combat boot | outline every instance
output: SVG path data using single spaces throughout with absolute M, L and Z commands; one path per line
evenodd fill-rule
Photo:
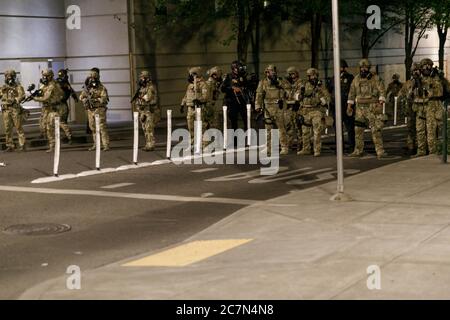
M 310 155 L 312 154 L 311 150 L 307 150 L 303 149 L 296 154 L 298 155 Z
M 388 156 L 387 152 L 383 151 L 382 153 L 377 154 L 377 159 L 379 160 L 384 159 Z
M 146 147 L 142 148 L 142 151 L 146 152 L 150 152 L 155 150 L 155 147 L 153 146 L 144 146 Z
M 349 157 L 353 157 L 358 158 L 363 156 L 363 153 L 361 152 L 354 151 L 353 153 L 349 154 Z
M 54 148 L 52 147 L 48 147 L 50 148 L 46 150 L 46 153 L 50 153 L 54 151 Z
M 94 145 L 87 150 L 89 151 L 95 151 L 96 149 L 96 145 Z
M 281 149 L 280 155 L 288 155 L 289 153 L 289 148 L 285 147 Z
M 314 155 L 314 157 L 320 157 L 321 153 L 322 152 L 315 152 Z
M 72 137 L 68 137 L 67 140 L 68 138 L 68 142 L 66 142 L 70 145 L 74 144 L 73 143 Z
M 110 150 L 110 147 L 107 145 L 103 147 L 103 151 L 105 152 Z
M 20 152 L 25 152 L 26 151 L 26 147 L 23 145 L 19 146 L 19 147 L 17 151 Z
M 411 158 L 416 158 L 426 156 L 426 153 L 424 152 L 419 152 L 418 150 L 417 154 L 411 156 Z
M 6 146 L 8 147 L 5 149 L 5 152 L 13 152 L 14 151 L 14 147 L 10 146 Z

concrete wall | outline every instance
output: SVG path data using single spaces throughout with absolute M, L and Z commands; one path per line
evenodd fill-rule
M 93 67 L 101 68 L 101 80 L 108 90 L 110 97 L 108 116 L 110 122 L 131 120 L 130 93 L 130 73 L 127 16 L 127 0 L 98 0 L 94 1 L 82 0 L 65 0 L 66 6 L 77 5 L 81 8 L 81 30 L 65 30 L 66 44 L 66 65 L 72 73 L 72 82 L 75 90 L 81 91 L 88 72 Z

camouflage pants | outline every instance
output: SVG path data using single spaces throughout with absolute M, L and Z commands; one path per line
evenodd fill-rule
M 201 107 L 202 134 L 204 134 L 205 131 L 212 127 L 212 126 L 214 119 L 214 110 L 212 106 L 210 105 L 205 105 Z M 191 144 L 195 143 L 194 142 L 194 136 L 196 116 L 196 111 L 194 107 L 188 107 L 187 117 L 188 129 L 190 133 L 191 137 Z M 205 146 L 209 143 L 207 141 L 203 141 L 203 146 Z
M 295 141 L 297 140 L 297 149 L 300 150 L 302 145 L 302 132 L 301 127 L 298 126 L 297 118 L 299 113 L 295 111 L 291 108 L 293 107 L 288 107 L 284 112 L 284 120 L 288 142 L 289 147 L 293 146 Z
M 157 118 L 156 112 L 152 112 L 148 109 L 144 109 L 139 111 L 139 117 L 145 137 L 146 141 L 146 147 L 150 148 L 155 146 L 155 141 L 154 130 L 156 123 L 155 119 Z
M 408 129 L 407 138 L 407 148 L 410 150 L 414 150 L 417 146 L 417 142 L 416 121 L 416 114 L 411 110 L 409 110 L 407 114 L 407 131 Z
M 100 127 L 100 132 L 101 140 L 103 147 L 109 147 L 109 143 L 110 143 L 108 131 L 107 126 L 107 114 L 106 116 L 107 111 L 105 107 L 100 107 L 93 110 L 88 110 L 88 116 L 89 126 L 92 132 L 93 136 L 94 146 L 96 142 L 96 130 L 95 115 L 99 115 L 100 124 L 99 129 Z
M 322 144 L 321 140 L 321 136 L 324 129 L 324 125 L 323 121 L 324 113 L 319 109 L 321 108 L 302 108 L 301 113 L 304 118 L 304 124 L 302 127 L 303 150 L 307 151 L 311 151 L 311 139 L 313 135 L 313 145 L 314 153 L 321 153 Z
M 25 134 L 23 129 L 22 124 L 23 117 L 19 108 L 14 108 L 10 107 L 2 110 L 3 120 L 5 131 L 5 138 L 7 147 L 14 148 L 13 135 L 13 129 L 16 128 L 19 140 L 19 145 L 24 146 L 26 141 Z
M 58 115 L 60 118 L 60 127 L 64 132 L 67 138 L 71 140 L 72 134 L 71 130 L 67 122 L 68 120 L 69 112 L 69 108 L 67 104 L 65 103 L 63 103 L 58 109 Z
M 377 104 L 361 106 L 362 105 L 356 105 L 355 124 L 355 153 L 362 154 L 364 150 L 364 132 L 365 128 L 360 125 L 363 123 L 368 124 L 372 134 L 373 143 L 374 143 L 377 155 L 379 156 L 384 153 L 382 130 L 384 126 L 384 117 L 381 106 Z
M 45 119 L 44 113 L 42 110 L 41 113 L 39 120 L 39 125 L 40 133 L 42 137 L 46 138 L 47 133 L 46 131 L 46 127 L 44 117 Z
M 425 105 L 415 106 L 415 110 L 417 110 L 416 125 L 418 154 L 426 154 L 427 146 L 430 154 L 434 154 L 437 153 L 437 133 L 438 127 L 442 124 L 443 118 L 443 108 L 441 102 L 437 101 L 431 101 Z
M 49 142 L 49 146 L 50 148 L 54 148 L 55 144 L 55 117 L 59 115 L 58 114 L 54 109 L 46 107 L 44 107 L 43 106 L 41 115 L 42 119 L 42 126 L 43 124 L 45 134 Z
M 282 149 L 288 148 L 289 147 L 288 143 L 288 139 L 286 129 L 284 113 L 287 110 L 283 109 L 281 111 L 278 104 L 269 104 L 265 106 L 265 117 L 266 121 L 265 128 L 267 131 L 267 147 L 271 149 L 272 141 L 272 129 L 278 129 L 279 133 L 280 145 Z M 270 123 L 266 122 L 272 122 Z

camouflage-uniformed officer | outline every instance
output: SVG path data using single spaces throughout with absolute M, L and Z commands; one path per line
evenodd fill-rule
M 417 115 L 416 120 L 417 140 L 418 148 L 416 157 L 426 155 L 428 145 L 429 154 L 435 154 L 437 151 L 437 129 L 443 121 L 443 107 L 442 102 L 444 91 L 443 84 L 437 72 L 433 72 L 433 61 L 427 58 L 420 61 L 421 73 L 422 75 L 419 81 L 415 81 L 413 89 L 414 95 L 414 103 L 413 108 Z
M 186 93 L 182 100 L 181 105 L 181 113 L 183 113 L 186 106 L 187 108 L 187 119 L 188 129 L 190 133 L 191 137 L 191 145 L 194 141 L 194 135 L 196 116 L 196 108 L 202 108 L 202 122 L 203 120 L 203 113 L 206 104 L 208 100 L 208 86 L 202 76 L 202 69 L 199 67 L 194 67 L 189 70 L 188 81 L 189 83 L 187 87 Z M 204 129 L 204 123 L 203 126 Z
M 24 151 L 26 139 L 24 131 L 22 126 L 23 116 L 22 117 L 23 110 L 21 103 L 25 96 L 24 88 L 16 81 L 16 72 L 13 70 L 7 70 L 5 73 L 5 85 L 0 87 L 0 95 L 1 107 L 5 132 L 5 138 L 7 147 L 6 151 L 10 152 L 14 150 L 15 146 L 13 140 L 13 128 L 16 128 L 19 139 L 19 151 Z
M 300 77 L 298 69 L 292 66 L 286 70 L 287 75 L 287 79 L 282 81 L 282 85 L 286 93 L 286 100 L 287 108 L 284 113 L 284 121 L 286 128 L 288 140 L 289 147 L 293 147 L 295 139 L 297 141 L 297 151 L 300 151 L 302 148 L 302 137 L 301 124 L 299 124 L 298 119 L 300 104 L 298 100 L 298 93 L 300 90 L 302 85 L 302 81 Z
M 212 68 L 207 72 L 209 77 L 206 82 L 208 86 L 208 91 L 207 106 L 205 112 L 205 116 L 210 124 L 208 127 L 213 126 L 220 129 L 223 118 L 223 114 L 222 109 L 217 104 L 220 94 L 220 88 L 223 81 L 222 77 L 223 73 L 220 67 L 216 66 Z
M 285 155 L 289 153 L 289 148 L 284 119 L 284 113 L 286 109 L 284 105 L 285 96 L 285 92 L 277 75 L 277 70 L 275 66 L 270 65 L 265 69 L 266 78 L 260 81 L 256 93 L 255 111 L 260 112 L 264 109 L 265 125 L 267 132 L 267 148 L 270 152 L 272 141 L 272 134 L 271 130 L 276 127 L 279 131 L 281 150 L 280 155 Z
M 91 71 L 86 82 L 87 84 L 80 95 L 80 100 L 87 110 L 90 130 L 92 131 L 94 143 L 92 147 L 88 151 L 92 151 L 96 149 L 96 131 L 95 116 L 99 114 L 100 126 L 100 130 L 101 142 L 103 146 L 103 151 L 108 151 L 110 141 L 107 126 L 107 105 L 109 101 L 109 98 L 107 90 L 100 81 L 99 74 L 95 71 Z
M 58 77 L 56 80 L 59 85 L 64 92 L 64 96 L 58 112 L 60 119 L 60 127 L 64 132 L 68 140 L 68 144 L 72 144 L 72 132 L 68 124 L 69 108 L 69 100 L 71 96 L 77 103 L 79 101 L 77 96 L 75 92 L 71 86 L 69 82 L 68 71 L 67 69 L 62 69 L 58 71 Z
M 367 126 L 371 129 L 372 137 L 375 147 L 377 155 L 379 159 L 387 155 L 383 146 L 382 130 L 384 125 L 383 105 L 385 102 L 385 90 L 384 85 L 377 75 L 372 74 L 370 70 L 371 65 L 368 59 L 362 59 L 359 64 L 360 72 L 355 78 L 351 85 L 348 102 L 347 113 L 352 114 L 355 107 L 355 151 L 349 156 L 358 157 L 363 156 L 364 146 L 364 131 Z
M 63 98 L 64 94 L 61 88 L 57 83 L 54 78 L 54 74 L 51 69 L 47 69 L 42 71 L 42 77 L 40 81 L 41 83 L 40 90 L 42 90 L 42 95 L 32 98 L 36 101 L 42 103 L 42 115 L 43 123 L 48 141 L 49 141 L 49 148 L 46 152 L 50 152 L 54 149 L 55 143 L 55 125 L 54 120 L 58 115 L 58 111 L 60 108 Z
M 399 93 L 399 99 L 401 99 L 402 108 L 403 112 L 407 119 L 407 127 L 408 131 L 407 136 L 407 147 L 410 153 L 417 147 L 416 122 L 416 114 L 413 110 L 414 96 L 414 86 L 415 82 L 419 80 L 421 76 L 420 63 L 416 62 L 412 64 L 411 72 L 412 76 L 403 86 Z M 414 109 L 418 109 L 415 106 Z
M 314 156 L 320 156 L 322 147 L 321 136 L 325 126 L 325 115 L 326 109 L 331 100 L 330 94 L 323 83 L 319 79 L 319 75 L 318 70 L 314 68 L 307 69 L 307 78 L 299 94 L 301 101 L 301 114 L 303 118 L 303 124 L 302 128 L 303 136 L 303 146 L 302 150 L 298 152 L 298 155 L 307 155 L 311 154 L 311 136 L 313 131 Z
M 158 103 L 156 86 L 152 82 L 150 73 L 147 71 L 141 71 L 139 78 L 139 93 L 135 102 L 136 109 L 139 113 L 140 119 L 145 136 L 146 142 L 146 146 L 141 150 L 146 151 L 154 151 L 155 147 L 155 140 L 154 129 L 156 124 L 157 112 L 157 103 Z

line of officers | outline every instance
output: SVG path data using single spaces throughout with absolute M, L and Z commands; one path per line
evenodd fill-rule
M 246 105 L 251 104 L 268 132 L 267 143 L 271 144 L 271 129 L 279 128 L 281 155 L 287 155 L 297 139 L 297 154 L 320 156 L 322 149 L 321 137 L 325 128 L 333 126 L 335 114 L 331 92 L 333 88 L 320 80 L 318 70 L 314 68 L 307 69 L 306 78 L 301 79 L 298 69 L 290 66 L 286 71 L 286 79 L 280 78 L 275 65 L 266 66 L 264 79 L 255 83 L 255 75 L 247 77 L 246 66 L 237 60 L 231 64 L 231 72 L 223 78 L 221 68 L 215 67 L 208 71 L 208 80 L 203 79 L 200 66 L 189 69 L 189 84 L 181 105 L 181 110 L 188 108 L 187 114 L 188 126 L 192 135 L 194 130 L 195 109 L 201 106 L 202 112 L 203 130 L 213 127 L 219 128 L 221 122 L 217 120 L 223 115 L 220 106 L 224 105 L 228 107 L 228 115 L 234 131 L 238 128 L 238 115 L 242 118 L 245 131 L 247 127 Z M 413 156 L 421 156 L 437 152 L 438 131 L 442 125 L 444 112 L 443 102 L 450 91 L 450 86 L 440 70 L 435 67 L 431 59 L 426 58 L 412 65 L 412 78 L 402 85 L 397 74 L 393 76 L 393 82 L 389 84 L 387 93 L 382 79 L 371 70 L 372 66 L 368 58 L 359 61 L 359 73 L 355 76 L 349 73 L 346 61 L 341 61 L 341 72 L 340 76 L 343 117 L 343 121 L 348 134 L 349 157 L 361 157 L 364 153 L 364 131 L 370 129 L 377 156 L 380 159 L 387 156 L 383 144 L 382 130 L 387 120 L 386 109 L 386 92 L 388 99 L 396 96 L 403 113 L 407 118 L 408 129 L 407 146 Z M 224 95 L 223 104 L 216 105 L 221 91 Z
M 68 102 L 71 96 L 76 102 L 81 101 L 85 107 L 87 112 L 89 127 L 93 134 L 94 144 L 89 150 L 95 150 L 96 131 L 95 118 L 98 114 L 100 121 L 100 129 L 103 151 L 109 150 L 109 137 L 106 124 L 106 114 L 109 98 L 107 90 L 100 81 L 100 72 L 99 68 L 93 68 L 88 75 L 79 98 L 69 83 L 68 69 L 60 69 L 55 80 L 54 73 L 51 69 L 42 70 L 39 88 L 33 92 L 34 85 L 30 86 L 28 97 L 22 85 L 17 80 L 17 73 L 13 70 L 6 70 L 5 75 L 5 83 L 0 88 L 0 100 L 6 139 L 7 152 L 17 151 L 25 151 L 26 138 L 23 126 L 29 115 L 29 111 L 23 108 L 22 104 L 32 100 L 41 103 L 41 115 L 39 121 L 41 136 L 48 140 L 48 152 L 53 152 L 55 145 L 55 117 L 60 117 L 60 126 L 65 134 L 69 144 L 72 144 L 72 132 L 67 122 L 69 114 L 69 106 Z M 13 140 L 13 128 L 17 130 L 19 144 L 17 148 Z
M 277 68 L 273 65 L 266 66 L 264 79 L 257 81 L 257 75 L 248 75 L 245 63 L 234 61 L 231 65 L 231 72 L 224 76 L 221 69 L 216 66 L 207 71 L 208 79 L 204 80 L 201 67 L 190 68 L 188 74 L 188 85 L 179 110 L 187 113 L 187 124 L 193 141 L 196 109 L 201 108 L 202 129 L 220 128 L 223 121 L 222 105 L 226 105 L 232 129 L 238 130 L 240 116 L 243 123 L 243 129 L 247 131 L 247 104 L 252 105 L 257 115 L 257 119 L 267 130 L 267 144 L 271 143 L 271 129 L 279 129 L 281 155 L 286 155 L 297 140 L 297 154 L 320 156 L 322 148 L 321 136 L 326 126 L 333 126 L 333 119 L 328 111 L 332 104 L 331 87 L 327 87 L 320 79 L 318 70 L 313 68 L 307 70 L 305 79 L 301 79 L 298 69 L 291 67 L 287 68 L 285 80 L 278 76 Z M 5 84 L 0 87 L 0 98 L 6 137 L 7 151 L 13 151 L 15 147 L 12 136 L 13 128 L 17 130 L 19 138 L 18 151 L 25 150 L 25 136 L 22 124 L 28 114 L 22 106 L 22 102 L 33 100 L 41 103 L 42 109 L 40 121 L 41 134 L 47 137 L 49 144 L 48 152 L 52 151 L 55 145 L 54 130 L 54 118 L 59 115 L 61 127 L 70 143 L 73 135 L 67 122 L 69 112 L 68 101 L 71 97 L 82 102 L 87 112 L 89 125 L 93 135 L 94 144 L 89 150 L 95 150 L 96 129 L 95 116 L 99 116 L 101 144 L 104 151 L 109 150 L 109 139 L 106 117 L 109 98 L 107 90 L 100 80 L 100 69 L 92 68 L 86 80 L 79 98 L 69 83 L 67 70 L 59 70 L 56 80 L 52 70 L 43 70 L 39 89 L 26 97 L 23 87 L 16 81 L 16 72 L 12 70 L 5 71 Z M 371 64 L 367 58 L 359 61 L 359 73 L 355 77 L 349 73 L 347 62 L 341 61 L 341 87 L 342 105 L 347 107 L 343 115 L 344 124 L 349 134 L 350 156 L 361 157 L 364 151 L 364 129 L 370 129 L 378 158 L 386 156 L 383 144 L 382 130 L 386 119 L 383 111 L 386 100 L 385 86 L 380 78 L 371 71 Z M 449 87 L 448 83 L 430 59 L 424 59 L 419 63 L 413 63 L 411 78 L 395 92 L 400 99 L 404 99 L 408 121 L 408 147 L 417 149 L 417 157 L 437 152 L 437 130 L 443 120 L 443 98 Z M 161 117 L 156 86 L 152 80 L 150 72 L 144 70 L 139 74 L 138 89 L 131 102 L 134 111 L 138 111 L 146 142 L 143 151 L 152 151 L 156 148 L 154 130 Z M 218 103 L 223 93 L 223 102 Z

